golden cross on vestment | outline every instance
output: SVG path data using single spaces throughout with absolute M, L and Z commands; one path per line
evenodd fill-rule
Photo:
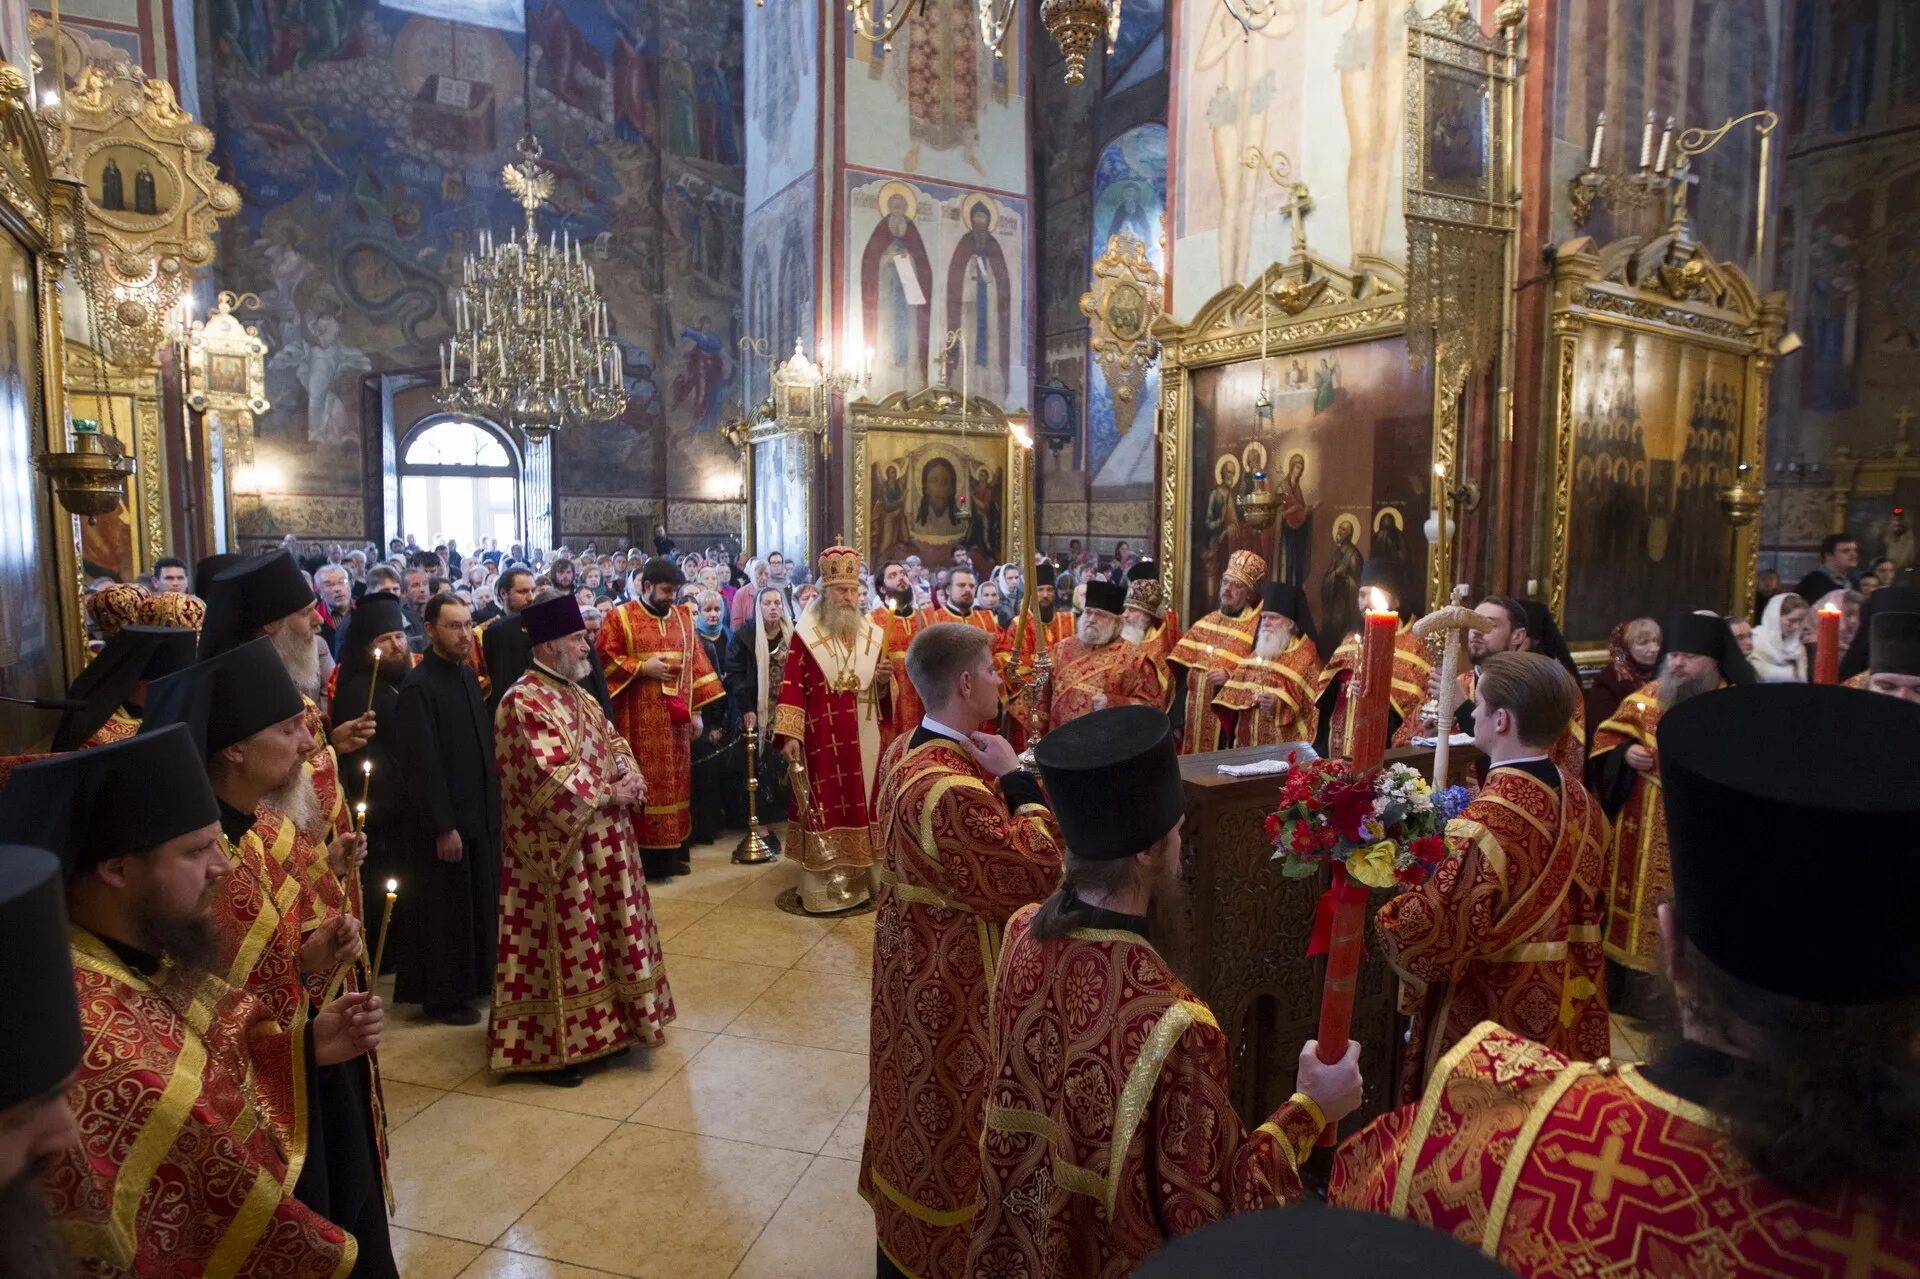
M 1904 1279 L 1920 1279 L 1920 1268 L 1895 1256 L 1880 1251 L 1881 1223 L 1874 1213 L 1862 1213 L 1850 1238 L 1825 1230 L 1808 1231 L 1807 1240 L 1821 1249 L 1838 1253 L 1847 1258 L 1844 1279 L 1871 1279 L 1882 1272 Z
M 1651 1184 L 1651 1176 L 1646 1170 L 1622 1165 L 1621 1160 L 1625 1152 L 1625 1143 L 1621 1136 L 1616 1134 L 1606 1137 L 1599 1155 L 1573 1154 L 1568 1156 L 1568 1163 L 1593 1174 L 1592 1193 L 1597 1201 L 1604 1203 L 1609 1199 L 1616 1182 L 1645 1188 Z

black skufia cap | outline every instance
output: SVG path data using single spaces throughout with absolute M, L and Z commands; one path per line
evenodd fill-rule
M 1869 668 L 1872 672 L 1920 676 L 1920 613 L 1908 612 L 1879 613 L 1872 620 L 1871 659 Z
M 1157 564 L 1153 559 L 1143 558 L 1135 561 L 1127 570 L 1126 577 L 1129 582 L 1151 579 L 1159 579 L 1159 569 Z
M 1671 614 L 1662 628 L 1662 658 L 1673 652 L 1695 653 L 1713 660 L 1728 683 L 1734 685 L 1750 685 L 1758 682 L 1756 674 L 1742 653 L 1726 619 L 1716 614 L 1683 610 Z
M 390 591 L 368 592 L 355 604 L 350 617 L 345 642 L 346 646 L 357 654 L 364 654 L 368 646 L 381 636 L 405 630 L 405 615 L 400 599 Z
M 1874 668 L 1872 648 L 1874 641 L 1873 621 L 1882 613 L 1920 613 L 1920 587 L 1893 586 L 1882 588 L 1867 596 L 1860 609 L 1859 624 L 1854 640 L 1842 657 L 1839 669 L 1839 678 L 1844 681 L 1860 673 Z
M 149 685 L 142 733 L 178 724 L 186 725 L 203 762 L 218 751 L 305 711 L 305 703 L 270 640 L 261 636 Z
M 125 703 L 142 680 L 156 680 L 193 664 L 198 636 L 191 630 L 160 626 L 125 626 L 113 636 L 73 682 L 68 698 L 86 703 L 85 708 L 67 712 L 51 743 L 55 751 L 77 750 L 110 719 L 115 709 Z
M 1275 613 L 1289 618 L 1294 622 L 1297 633 L 1318 644 L 1308 597 L 1300 587 L 1286 582 L 1270 582 L 1263 588 L 1262 609 L 1263 613 Z
M 1663 715 L 1657 737 L 1679 928 L 1690 944 L 1733 977 L 1766 991 L 1828 1005 L 1874 1005 L 1920 994 L 1920 931 L 1912 926 L 1911 907 L 1920 885 L 1920 707 L 1899 699 L 1836 686 L 1767 683 L 1690 699 Z M 1870 849 L 1870 882 L 1829 860 Z
M 219 810 L 203 761 L 187 729 L 177 726 L 156 730 L 149 720 L 137 736 L 102 747 L 52 756 L 15 769 L 0 794 L 0 841 L 49 849 L 59 857 L 69 879 L 104 860 L 151 848 L 218 821 Z
M 215 575 L 207 601 L 207 615 L 201 631 L 201 656 L 211 658 L 248 640 L 265 626 L 314 605 L 315 594 L 289 551 L 284 550 L 229 568 Z
M 1099 710 L 1074 720 L 1046 735 L 1034 749 L 1035 759 L 1070 854 L 1085 859 L 1112 860 L 1139 853 L 1173 829 L 1184 815 L 1185 804 L 1171 725 L 1165 713 L 1153 707 L 1135 705 Z
M 41 848 L 0 845 L 0 937 L 4 937 L 7 977 L 0 985 L 0 1112 L 49 1096 L 64 1083 L 79 1064 L 83 1049 L 69 944 L 64 882 L 58 858 Z
M 1579 687 L 1580 673 L 1569 647 L 1548 606 L 1539 600 L 1527 599 L 1520 601 L 1526 621 L 1526 628 L 1537 652 L 1552 659 L 1569 672 Z
M 1360 589 L 1377 588 L 1392 596 L 1394 608 L 1406 617 L 1412 605 L 1407 591 L 1405 567 L 1399 559 L 1389 556 L 1373 556 L 1364 561 L 1357 585 Z
M 1233 1215 L 1172 1239 L 1134 1270 L 1135 1279 L 1192 1279 L 1197 1276 L 1232 1276 L 1236 1279 L 1287 1279 L 1320 1271 L 1348 1279 L 1512 1279 L 1512 1272 L 1474 1248 L 1430 1227 L 1374 1213 L 1301 1204 Z
M 1099 580 L 1089 580 L 1085 587 L 1084 607 L 1100 609 L 1117 615 L 1123 612 L 1126 606 L 1126 589 L 1122 584 Z

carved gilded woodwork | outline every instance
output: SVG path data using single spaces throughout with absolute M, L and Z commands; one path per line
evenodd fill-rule
M 1093 288 L 1081 297 L 1079 307 L 1091 325 L 1090 346 L 1094 360 L 1113 393 L 1116 417 L 1130 423 L 1140 407 L 1137 402 L 1157 352 L 1152 330 L 1160 315 L 1163 282 L 1141 239 L 1123 232 L 1110 238 L 1104 253 L 1092 264 Z

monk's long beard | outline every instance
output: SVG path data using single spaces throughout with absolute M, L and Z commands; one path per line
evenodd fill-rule
M 1147 635 L 1147 629 L 1144 623 L 1130 620 L 1122 623 L 1121 630 L 1121 638 L 1127 643 L 1137 645 L 1145 642 Z
M 815 613 L 818 626 L 831 638 L 842 645 L 851 648 L 859 637 L 863 615 L 857 606 L 843 603 L 822 595 L 811 607 Z
M 1118 636 L 1119 627 L 1111 617 L 1096 617 L 1088 613 L 1082 617 L 1080 628 L 1080 639 L 1091 648 L 1100 648 L 1112 643 Z
M 1277 631 L 1263 627 L 1257 632 L 1254 648 L 1254 656 L 1263 660 L 1276 660 L 1284 655 L 1291 641 L 1291 634 L 1283 630 Z
M 39 1168 L 31 1166 L 0 1188 L 0 1275 L 30 1277 L 34 1279 L 61 1279 L 76 1273 L 61 1237 L 41 1198 Z
M 318 647 L 313 636 L 300 634 L 293 626 L 286 626 L 271 635 L 271 642 L 289 676 L 300 691 L 310 696 L 318 692 L 320 683 Z
M 301 833 L 319 835 L 326 824 L 326 815 L 322 815 L 312 773 L 303 766 L 287 781 L 264 796 L 261 803 L 287 817 Z
M 1663 710 L 1668 710 L 1692 697 L 1715 689 L 1719 682 L 1719 673 L 1716 668 L 1690 680 L 1680 676 L 1663 660 L 1658 683 L 1658 696 Z
M 380 680 L 396 690 L 398 685 L 410 673 L 412 666 L 411 653 L 403 647 L 395 651 L 384 652 L 377 665 Z
M 1054 618 L 1056 609 L 1055 604 L 1052 600 L 1036 601 L 1033 607 L 1039 621 L 1044 625 L 1050 625 Z

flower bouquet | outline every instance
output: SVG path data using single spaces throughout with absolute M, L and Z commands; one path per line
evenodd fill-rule
M 1336 890 L 1346 881 L 1369 888 L 1418 885 L 1427 879 L 1448 853 L 1444 835 L 1447 822 L 1468 805 L 1466 788 L 1455 786 L 1435 793 L 1425 779 L 1412 768 L 1396 762 L 1358 776 L 1347 761 L 1319 759 L 1293 767 L 1283 787 L 1280 806 L 1267 817 L 1266 828 L 1286 877 L 1307 879 L 1329 864 L 1337 867 Z

